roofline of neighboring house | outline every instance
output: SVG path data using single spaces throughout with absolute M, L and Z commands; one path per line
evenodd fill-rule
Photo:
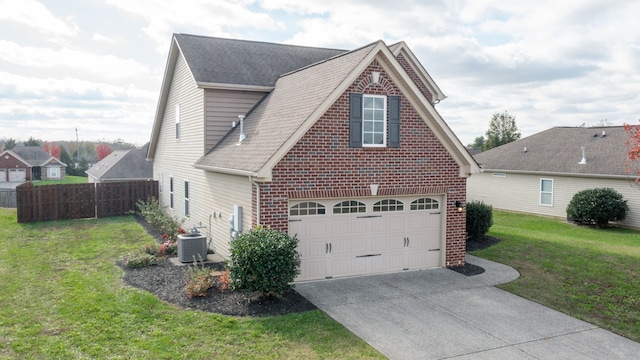
M 591 178 L 614 179 L 618 179 L 622 180 L 627 179 L 633 179 L 632 175 L 624 175 L 602 174 L 578 173 L 559 172 L 539 171 L 529 171 L 515 170 L 493 169 L 481 169 L 482 173 L 494 172 L 495 173 L 516 174 L 527 175 L 542 175 L 557 176 L 570 177 Z
M 122 181 L 152 181 L 155 179 L 146 177 L 144 178 L 114 178 L 100 179 L 93 177 L 92 178 L 96 180 L 96 182 L 102 183 L 103 182 Z
M 201 88 L 223 90 L 241 90 L 248 91 L 263 92 L 267 93 L 272 91 L 275 87 L 271 86 L 248 85 L 236 84 L 214 83 L 206 82 L 196 82 L 196 85 Z
M 198 165 L 192 165 L 197 169 L 213 172 L 234 175 L 253 177 L 259 177 L 257 173 L 253 171 L 234 169 L 219 167 L 214 166 Z
M 6 153 L 9 153 L 15 158 L 21 162 L 25 165 L 30 168 L 34 166 L 32 165 L 19 155 L 11 150 L 11 149 L 7 150 L 6 150 L 0 154 L 0 156 Z

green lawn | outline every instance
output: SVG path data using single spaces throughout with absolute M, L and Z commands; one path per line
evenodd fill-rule
M 127 286 L 121 280 L 123 273 L 113 262 L 121 256 L 153 241 L 131 217 L 64 221 L 30 224 L 17 224 L 15 209 L 0 209 L 0 359 L 72 359 L 99 358 L 122 359 L 233 359 L 237 358 L 298 359 L 340 358 L 345 359 L 383 358 L 379 353 L 320 311 L 267 318 L 239 318 L 177 308 L 161 301 L 150 293 Z
M 65 178 L 61 180 L 48 180 L 32 181 L 33 185 L 38 186 L 42 185 L 63 184 L 68 184 L 85 183 L 89 182 L 87 177 L 75 176 L 65 176 Z
M 563 221 L 535 216 L 494 211 L 494 224 L 488 235 L 494 236 L 503 240 L 495 246 L 472 253 L 477 256 L 509 265 L 517 269 L 522 275 L 517 281 L 500 286 L 506 290 L 617 333 L 636 341 L 640 341 L 640 232 L 626 229 L 599 229 L 569 224 Z

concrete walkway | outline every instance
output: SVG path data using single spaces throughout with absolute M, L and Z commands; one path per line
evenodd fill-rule
M 494 287 L 496 285 L 518 279 L 519 273 L 510 267 L 468 255 L 468 262 L 485 268 L 485 273 L 469 277 L 443 268 L 372 276 L 299 283 L 295 289 L 322 310 L 390 359 L 627 359 L 640 359 L 640 344 L 592 325 Z

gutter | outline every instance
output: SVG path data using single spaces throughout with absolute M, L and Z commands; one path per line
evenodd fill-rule
M 198 165 L 192 165 L 197 169 L 214 172 L 235 175 L 253 177 L 258 177 L 258 175 L 255 171 L 243 170 L 227 168 L 218 167 L 214 166 Z
M 234 84 L 216 83 L 206 82 L 196 82 L 196 85 L 201 88 L 211 89 L 226 90 L 242 90 L 247 91 L 266 92 L 270 92 L 275 88 L 272 86 L 248 85 Z
M 493 169 L 483 169 L 481 168 L 480 172 L 485 173 L 491 172 L 498 173 L 512 174 L 531 175 L 547 175 L 569 177 L 592 178 L 614 179 L 618 179 L 625 180 L 631 177 L 628 175 L 621 175 L 599 174 L 575 173 L 558 172 L 540 171 L 521 171 L 515 170 Z

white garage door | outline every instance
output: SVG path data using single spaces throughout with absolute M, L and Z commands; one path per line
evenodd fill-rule
M 24 169 L 10 169 L 9 172 L 9 181 L 12 182 L 22 182 L 26 181 L 26 170 Z
M 0 169 L 0 182 L 5 182 L 7 181 L 6 170 L 7 169 Z
M 289 234 L 297 236 L 300 241 L 297 249 L 301 254 L 301 274 L 297 277 L 298 281 L 399 271 L 440 266 L 443 247 L 441 232 L 442 223 L 441 204 L 441 197 L 416 196 L 412 197 L 393 197 L 362 199 L 319 199 L 294 201 L 290 202 L 289 217 Z

